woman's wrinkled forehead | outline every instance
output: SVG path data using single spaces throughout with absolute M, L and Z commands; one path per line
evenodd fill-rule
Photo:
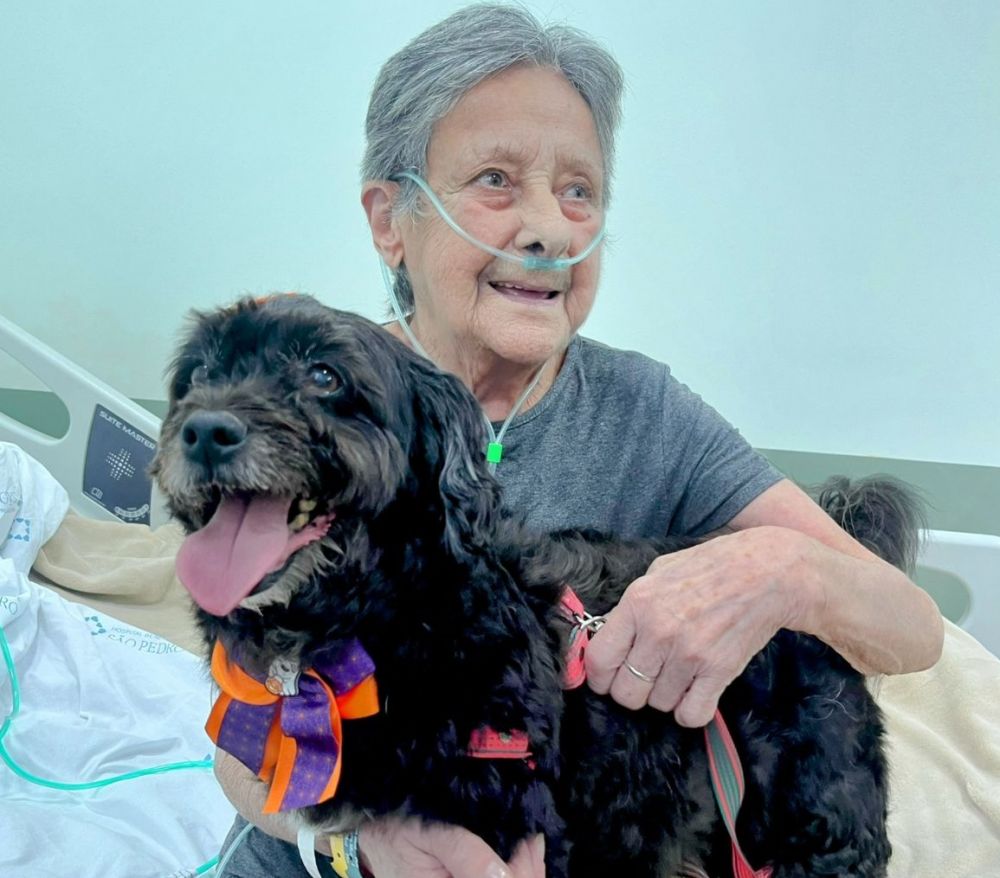
M 543 161 L 574 173 L 585 173 L 596 186 L 603 182 L 605 161 L 593 115 L 588 105 L 573 85 L 559 72 L 551 68 L 517 65 L 488 78 L 469 90 L 434 126 L 427 154 L 429 176 L 452 168 L 464 170 L 499 162 L 528 166 Z

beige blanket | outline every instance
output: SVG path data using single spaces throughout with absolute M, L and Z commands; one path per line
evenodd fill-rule
M 1000 875 L 1000 660 L 961 629 L 946 621 L 944 657 L 929 671 L 883 678 L 877 698 L 887 717 L 891 781 L 889 831 L 894 851 L 889 871 L 891 878 L 996 878 Z
M 183 536 L 179 526 L 169 524 L 152 531 L 142 526 L 89 519 L 70 512 L 52 538 L 44 544 L 35 562 L 32 578 L 43 583 L 70 601 L 85 604 L 131 625 L 154 633 L 192 652 L 202 654 L 202 645 L 195 629 L 190 597 L 177 580 L 174 571 L 174 559 Z
M 878 682 L 878 697 L 888 721 L 892 784 L 890 830 L 894 850 L 890 878 L 1000 878 L 1000 661 L 959 628 L 947 623 L 944 656 L 934 669 L 921 673 L 885 678 Z M 182 535 L 172 524 L 153 532 L 138 526 L 94 521 L 71 514 L 38 556 L 35 568 L 58 593 L 161 636 L 194 652 L 201 651 L 186 593 L 174 577 L 174 557 Z

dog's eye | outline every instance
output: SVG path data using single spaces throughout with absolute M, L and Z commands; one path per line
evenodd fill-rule
M 209 376 L 209 371 L 207 365 L 201 364 L 194 368 L 190 375 L 189 382 L 192 386 L 199 386 L 207 383 Z
M 313 387 L 330 394 L 340 388 L 340 381 L 334 369 L 323 363 L 316 363 L 309 367 L 309 380 Z

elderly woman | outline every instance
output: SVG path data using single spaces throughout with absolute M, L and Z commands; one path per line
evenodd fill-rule
M 933 602 L 904 576 L 844 534 L 809 498 L 756 454 L 730 425 L 657 362 L 592 342 L 577 334 L 593 306 L 601 270 L 600 238 L 608 210 L 623 75 L 612 57 L 588 37 L 565 26 L 544 27 L 519 7 L 476 6 L 463 9 L 418 37 L 385 63 L 370 98 L 362 199 L 376 248 L 387 266 L 405 318 L 386 329 L 464 380 L 501 436 L 491 452 L 509 505 L 539 527 L 592 526 L 626 537 L 679 533 L 719 537 L 657 561 L 629 589 L 587 651 L 588 684 L 628 707 L 671 711 L 682 726 L 707 724 L 724 689 L 780 627 L 808 632 L 829 643 L 862 672 L 893 674 L 927 668 L 940 656 L 943 625 Z M 460 829 L 380 821 L 360 830 L 360 862 L 378 877 L 541 875 L 540 844 L 527 845 L 505 866 L 482 842 Z M 241 765 L 222 757 L 219 778 L 243 815 L 256 825 L 232 859 L 232 876 L 304 874 L 295 848 L 270 836 L 294 839 L 294 830 L 260 814 L 262 791 Z

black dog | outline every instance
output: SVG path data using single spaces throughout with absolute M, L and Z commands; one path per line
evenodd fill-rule
M 730 843 L 712 795 L 703 731 L 683 728 L 657 710 L 629 711 L 583 687 L 566 693 L 562 688 L 563 654 L 571 626 L 559 603 L 569 583 L 592 614 L 607 612 L 657 555 L 692 544 L 674 539 L 624 544 L 589 533 L 533 534 L 501 510 L 501 494 L 483 462 L 482 413 L 466 389 L 365 319 L 323 307 L 310 298 L 291 295 L 199 315 L 174 364 L 169 408 L 153 470 L 176 516 L 190 533 L 177 568 L 200 606 L 199 622 L 210 647 L 218 641 L 249 676 L 261 681 L 283 662 L 294 671 L 318 665 L 356 638 L 375 665 L 379 713 L 343 722 L 342 772 L 333 798 L 300 811 L 304 822 L 344 831 L 365 815 L 401 814 L 466 826 L 507 857 L 521 839 L 545 833 L 549 876 L 666 876 L 691 863 L 716 876 L 730 875 Z M 883 876 L 890 851 L 886 833 L 886 776 L 880 715 L 859 674 L 831 649 L 810 637 L 782 630 L 727 690 L 720 704 L 745 767 L 747 790 L 737 829 L 743 849 L 754 866 L 771 865 L 774 876 Z M 888 518 L 854 532 L 895 561 L 909 532 L 908 506 L 878 506 Z M 473 743 L 484 729 L 526 745 L 506 758 L 484 759 Z

